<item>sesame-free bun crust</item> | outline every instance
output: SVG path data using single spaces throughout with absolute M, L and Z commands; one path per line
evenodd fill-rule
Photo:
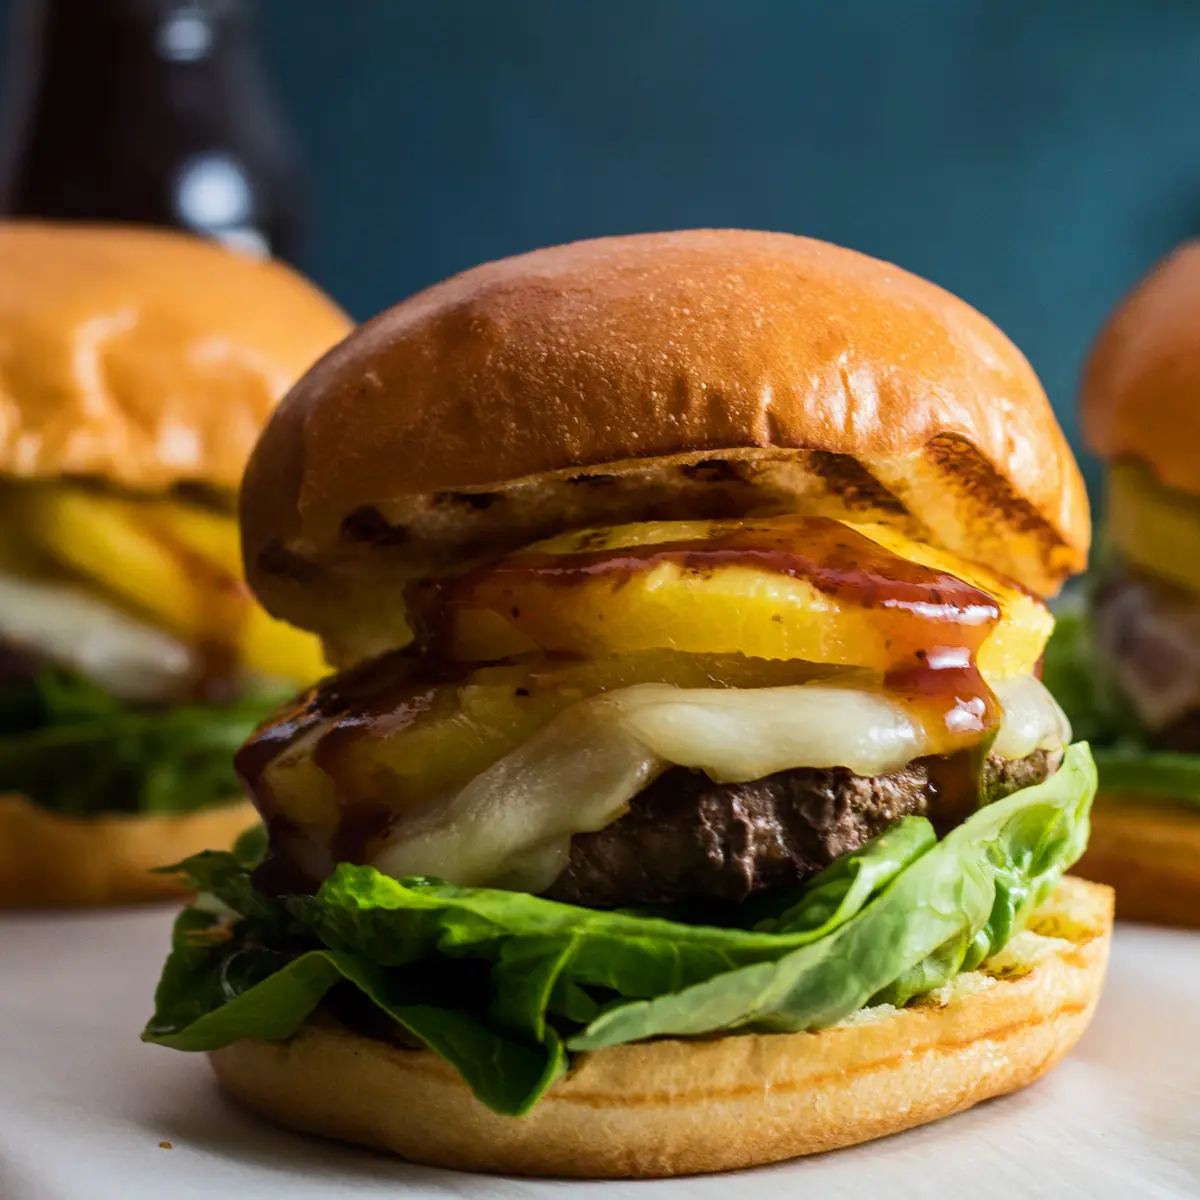
M 822 510 L 905 525 L 926 539 L 995 566 L 1038 593 L 1049 594 L 1085 561 L 1091 530 L 1082 479 L 1037 378 L 1022 355 L 992 323 L 951 294 L 899 268 L 832 245 L 786 234 L 704 230 L 601 239 L 547 249 L 481 266 L 424 291 L 368 322 L 321 360 L 291 391 L 262 435 L 244 480 L 242 519 L 248 579 L 272 612 L 337 640 L 339 622 L 359 621 L 376 606 L 369 589 L 391 568 L 414 575 L 581 525 L 661 517 Z
M 500 1117 L 477 1102 L 454 1070 L 430 1052 L 405 1049 L 357 1035 L 319 1014 L 288 1042 L 241 1041 L 209 1055 L 223 1088 L 251 1109 L 298 1130 L 361 1143 L 433 1165 L 491 1172 L 595 1178 L 665 1176 L 735 1169 L 843 1147 L 926 1123 L 1027 1085 L 1049 1070 L 1077 1041 L 1091 1017 L 1102 983 L 1111 935 L 1112 894 L 1107 888 L 1067 878 L 1022 933 L 988 971 L 963 975 L 925 1004 L 901 1010 L 884 1006 L 817 1033 L 730 1036 L 698 1041 L 660 1040 L 577 1056 L 571 1071 L 523 1118 Z
M 1083 877 L 1108 884 L 1116 889 L 1116 913 L 1120 918 L 1188 928 L 1200 928 L 1200 814 L 1192 805 L 1164 803 L 1100 790 L 1093 808 L 1088 849 L 1075 869 Z
M 69 907 L 116 905 L 162 900 L 186 894 L 176 877 L 151 874 L 154 868 L 170 865 L 204 849 L 228 849 L 243 832 L 258 823 L 258 813 L 244 799 L 184 815 L 101 815 L 93 817 L 67 817 L 47 811 L 19 796 L 1 795 L 0 800 L 0 908 Z
M 21 478 L 94 475 L 131 489 L 157 491 L 178 483 L 197 482 L 233 492 L 257 436 L 276 402 L 311 362 L 349 331 L 350 320 L 316 288 L 281 264 L 251 259 L 190 236 L 125 226 L 97 226 L 16 221 L 0 223 L 0 474 Z
M 1144 463 L 1166 485 L 1200 496 L 1200 240 L 1183 244 L 1159 264 L 1128 295 L 1106 321 L 1091 350 L 1082 375 L 1080 393 L 1082 430 L 1089 449 L 1107 460 L 1130 458 Z

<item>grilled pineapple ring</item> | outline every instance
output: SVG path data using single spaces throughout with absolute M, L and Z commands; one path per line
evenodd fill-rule
M 228 646 L 247 672 L 307 684 L 324 672 L 318 640 L 269 616 L 256 604 L 242 580 L 237 526 L 234 518 L 171 499 L 136 499 L 64 484 L 14 485 L 3 493 L 3 520 L 7 537 L 20 543 L 30 555 L 88 579 L 123 606 L 188 643 Z
M 897 664 L 896 625 L 881 608 L 816 586 L 810 579 L 734 559 L 702 569 L 670 558 L 642 562 L 637 570 L 575 571 L 569 587 L 562 584 L 573 563 L 665 543 L 707 545 L 738 527 L 732 522 L 690 521 L 641 523 L 562 535 L 414 597 L 419 612 L 423 604 L 444 654 L 462 662 L 487 661 L 533 651 L 569 653 L 589 657 L 664 649 L 701 654 L 740 654 L 763 659 L 785 659 L 884 670 Z M 990 597 L 999 613 L 977 653 L 977 663 L 984 676 L 998 680 L 1032 672 L 1054 625 L 1044 604 L 1005 579 L 949 553 L 908 539 L 887 525 L 842 525 L 848 536 L 859 535 L 898 558 L 962 581 Z M 754 520 L 754 529 L 788 531 L 799 519 L 785 517 Z M 521 570 L 522 562 L 540 562 L 541 570 Z
M 1118 462 L 1110 468 L 1107 483 L 1107 525 L 1109 538 L 1125 559 L 1153 575 L 1200 595 L 1200 499 L 1164 485 L 1145 467 L 1135 462 Z

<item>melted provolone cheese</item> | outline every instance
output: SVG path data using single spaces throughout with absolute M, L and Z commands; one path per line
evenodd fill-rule
M 185 689 L 194 673 L 194 659 L 186 646 L 171 635 L 125 615 L 83 589 L 63 584 L 29 580 L 0 572 L 0 638 L 33 656 L 83 675 L 113 695 L 127 700 L 147 702 L 172 699 Z
M 845 767 L 864 777 L 889 773 L 936 749 L 935 739 L 915 714 L 890 697 L 846 687 L 816 683 L 798 686 L 746 689 L 685 689 L 663 684 L 641 684 L 580 701 L 559 714 L 528 741 L 452 795 L 397 823 L 373 865 L 394 877 L 427 873 L 464 886 L 489 884 L 537 892 L 550 885 L 568 860 L 571 836 L 603 828 L 623 815 L 634 796 L 671 765 L 702 770 L 719 782 L 748 781 L 794 767 Z M 1060 747 L 1070 734 L 1063 715 L 1039 681 L 1030 676 L 1007 681 L 995 689 L 1005 713 L 995 750 L 1006 757 L 1023 757 L 1040 747 Z
M 991 748 L 992 752 L 1005 759 L 1022 759 L 1039 750 L 1055 750 L 1070 742 L 1072 737 L 1071 726 L 1065 714 L 1053 696 L 1034 675 L 1026 675 L 991 682 L 991 687 L 1003 709 L 1003 719 Z

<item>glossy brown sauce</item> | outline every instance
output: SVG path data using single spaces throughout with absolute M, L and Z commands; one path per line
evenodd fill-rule
M 890 671 L 884 676 L 883 691 L 899 700 L 922 721 L 943 751 L 925 760 L 931 787 L 930 811 L 942 831 L 964 820 L 978 805 L 987 755 L 1003 715 L 1000 704 L 977 668 L 972 654 L 964 647 L 945 647 L 925 652 L 924 657 Z
M 965 647 L 942 647 L 923 652 L 920 656 L 887 672 L 884 677 L 883 690 L 917 715 L 950 753 L 974 744 L 996 728 L 1002 716 L 1000 705 Z
M 986 762 L 993 738 L 989 736 L 954 753 L 930 757 L 923 760 L 929 782 L 928 816 L 941 836 L 968 818 L 979 807 L 983 789 L 983 779 Z
M 238 771 L 268 824 L 284 816 L 268 789 L 264 773 L 271 762 L 317 723 L 327 724 L 314 750 L 314 763 L 337 786 L 340 822 L 331 847 L 335 861 L 360 861 L 397 818 L 396 810 L 364 774 L 356 749 L 363 739 L 396 735 L 421 719 L 448 685 L 463 681 L 477 665 L 444 663 L 435 652 L 446 622 L 460 605 L 510 611 L 532 584 L 569 588 L 602 578 L 618 588 L 637 574 L 671 562 L 690 574 L 705 574 L 727 566 L 744 566 L 804 580 L 842 604 L 873 610 L 885 629 L 891 662 L 883 677 L 880 691 L 901 701 L 924 723 L 942 751 L 929 761 L 932 782 L 944 811 L 969 811 L 978 800 L 985 758 L 1002 714 L 999 705 L 976 666 L 976 653 L 1001 617 L 997 603 L 987 593 L 947 573 L 905 559 L 832 519 L 792 516 L 719 528 L 707 539 L 565 555 L 522 553 L 456 578 L 420 588 L 416 595 L 427 653 L 395 652 L 342 675 L 311 692 L 306 711 L 258 734 L 238 753 Z
M 271 816 L 274 806 L 266 784 L 265 775 L 272 763 L 322 722 L 322 716 L 306 695 L 291 709 L 260 728 L 234 753 L 235 772 L 246 790 L 255 800 L 264 818 Z
M 432 706 L 446 684 L 464 678 L 472 668 L 418 660 L 407 650 L 385 654 L 322 682 L 298 699 L 295 706 L 274 722 L 258 730 L 235 754 L 235 768 L 243 787 L 256 806 L 270 834 L 269 853 L 256 881 L 267 890 L 301 890 L 320 881 L 302 878 L 288 862 L 287 844 L 302 834 L 289 819 L 267 776 L 270 766 L 305 737 L 322 728 L 312 752 L 313 764 L 333 782 L 338 794 L 338 823 L 330 848 L 333 861 L 363 862 L 369 845 L 385 834 L 397 817 L 396 809 L 372 788 L 356 786 L 357 773 L 352 766 L 355 747 L 364 739 L 396 735 L 420 719 Z
M 332 721 L 320 742 L 323 743 L 345 726 L 352 732 L 368 733 L 385 723 L 391 732 L 397 732 L 429 706 L 420 701 L 420 695 L 433 696 L 436 683 L 414 681 L 414 669 L 418 664 L 406 650 L 386 654 L 323 681 L 299 696 L 294 705 L 270 724 L 259 729 L 235 754 L 235 768 L 244 786 L 254 798 L 265 798 L 267 808 L 271 807 L 265 775 L 270 765 L 310 732 Z M 337 740 L 323 754 L 325 765 L 336 768 Z
M 441 684 L 410 685 L 357 711 L 341 715 L 317 741 L 313 754 L 313 764 L 339 787 L 340 820 L 332 840 L 334 860 L 360 863 L 366 860 L 366 848 L 385 834 L 397 818 L 396 808 L 370 779 L 364 780 L 355 768 L 356 748 L 364 739 L 391 737 L 410 727 L 434 706 Z

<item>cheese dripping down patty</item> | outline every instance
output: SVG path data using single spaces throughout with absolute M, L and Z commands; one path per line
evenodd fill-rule
M 678 689 L 668 685 L 644 684 L 583 701 L 565 710 L 523 746 L 426 811 L 394 825 L 371 864 L 395 878 L 426 873 L 465 886 L 486 884 L 533 892 L 547 889 L 565 866 L 574 834 L 598 831 L 618 819 L 641 790 L 672 765 L 702 770 L 716 782 L 747 782 L 795 767 L 844 767 L 862 776 L 885 775 L 936 751 L 937 741 L 917 713 L 888 696 L 823 684 L 767 689 Z M 1037 678 L 1026 676 L 1001 682 L 995 690 L 1005 713 L 991 749 L 1004 758 L 1023 758 L 1039 749 L 1058 750 L 1070 740 L 1070 727 L 1061 709 Z

